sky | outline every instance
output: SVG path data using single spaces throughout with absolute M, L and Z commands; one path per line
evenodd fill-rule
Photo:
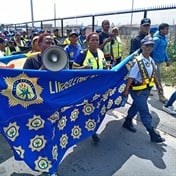
M 176 1 L 174 4 L 174 0 L 106 0 L 52 0 L 32 0 L 33 4 L 33 13 L 34 21 L 41 20 L 49 19 L 53 19 L 56 15 L 56 18 L 69 17 L 74 16 L 76 19 L 76 16 L 88 14 L 93 14 L 107 12 L 111 12 L 124 10 L 128 10 L 132 9 L 132 3 L 134 9 L 137 8 L 151 7 L 156 6 L 176 4 Z M 13 24 L 18 23 L 29 22 L 32 20 L 31 11 L 31 0 L 0 0 L 0 13 L 1 11 L 0 20 L 0 24 Z M 56 10 L 55 12 L 57 13 L 54 13 L 54 6 Z

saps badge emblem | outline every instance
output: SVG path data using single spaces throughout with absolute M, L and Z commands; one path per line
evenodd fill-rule
M 31 105 L 34 104 L 39 104 L 43 103 L 43 100 L 41 96 L 40 95 L 42 92 L 43 88 L 37 84 L 38 78 L 30 77 L 23 73 L 15 77 L 6 77 L 5 80 L 6 85 L 7 83 L 7 88 L 1 91 L 1 94 L 8 97 L 9 107 L 18 105 L 19 104 L 24 107 L 26 108 Z

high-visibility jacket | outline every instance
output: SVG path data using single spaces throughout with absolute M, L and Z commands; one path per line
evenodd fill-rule
M 70 42 L 69 38 L 67 38 L 64 40 L 64 44 L 68 44 L 66 45 L 70 44 Z
M 115 40 L 114 38 L 114 43 L 112 45 L 112 50 L 114 59 L 122 57 L 122 43 L 120 37 L 116 36 Z
M 6 56 L 9 56 L 13 54 L 10 49 L 11 48 L 7 46 L 6 48 L 5 46 L 5 52 Z M 15 52 L 20 52 L 20 48 L 18 46 L 14 46 L 15 50 Z
M 149 77 L 149 76 L 144 63 L 141 58 L 141 57 L 138 56 L 134 59 L 136 59 L 141 75 L 142 79 L 142 83 L 138 85 L 139 84 L 135 85 L 132 85 L 132 90 L 141 90 L 145 89 L 149 87 L 149 88 L 154 86 L 155 82 L 155 70 L 154 66 L 155 67 L 153 62 L 151 62 L 153 69 L 153 71 L 151 77 Z
M 105 69 L 106 67 L 106 61 L 104 57 L 104 53 L 101 51 L 103 50 L 97 49 L 98 57 L 94 57 L 93 55 L 89 50 L 88 48 L 83 64 L 83 65 L 87 65 L 91 66 L 92 69 Z

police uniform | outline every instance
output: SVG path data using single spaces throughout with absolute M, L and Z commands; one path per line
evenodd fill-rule
M 151 87 L 152 89 L 153 84 L 150 86 L 146 84 L 143 87 L 142 82 L 142 77 L 140 69 L 138 63 L 138 61 L 136 61 L 136 62 L 130 71 L 129 76 L 129 78 L 133 78 L 134 80 L 134 82 L 130 90 L 131 97 L 133 98 L 133 103 L 128 112 L 128 114 L 127 118 L 131 118 L 132 119 L 137 113 L 138 112 L 140 113 L 141 119 L 145 127 L 148 129 L 152 127 L 152 117 L 149 111 L 147 103 L 147 100 L 150 93 Z M 154 66 L 152 58 L 150 56 L 149 60 L 145 58 L 141 53 L 138 57 L 140 58 L 144 65 L 149 77 L 149 79 L 152 79 L 152 75 L 154 70 Z
M 133 127 L 132 120 L 135 116 L 139 112 L 141 120 L 146 129 L 149 133 L 151 141 L 156 143 L 163 142 L 164 140 L 160 135 L 156 133 L 152 126 L 152 116 L 150 112 L 149 111 L 147 100 L 149 96 L 151 88 L 154 86 L 155 80 L 155 65 L 153 60 L 149 55 L 151 54 L 153 45 L 154 45 L 153 39 L 149 36 L 146 36 L 141 42 L 142 47 L 141 47 L 145 54 L 142 52 L 139 56 L 135 57 L 135 63 L 132 67 L 129 73 L 129 79 L 128 79 L 126 88 L 124 92 L 128 93 L 129 92 L 133 100 L 133 102 L 130 108 L 129 108 L 127 116 L 125 121 L 122 126 L 132 132 L 136 132 L 136 129 Z M 143 57 L 145 55 L 147 58 Z M 147 54 L 145 53 L 148 52 Z

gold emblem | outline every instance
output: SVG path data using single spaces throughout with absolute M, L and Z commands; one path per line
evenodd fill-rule
M 15 141 L 15 140 L 19 135 L 19 125 L 18 127 L 15 121 L 14 123 L 10 123 L 8 127 L 5 127 L 3 128 L 6 134 L 9 139 L 9 140 L 14 141 Z
M 24 159 L 24 150 L 21 146 L 17 147 L 13 146 L 15 147 L 13 147 L 16 152 L 17 152 L 20 157 L 20 158 Z
M 81 129 L 79 126 L 74 126 L 74 128 L 72 130 L 71 137 L 72 135 L 73 139 L 79 139 L 82 134 Z
M 114 102 L 116 105 L 120 105 L 121 101 L 122 101 L 122 97 L 120 96 L 116 98 Z
M 58 125 L 59 130 L 63 130 L 66 125 L 67 120 L 66 116 L 64 116 L 59 120 Z
M 113 104 L 113 100 L 111 99 L 109 99 L 107 107 L 107 109 L 110 109 L 111 108 Z
M 50 123 L 55 123 L 60 117 L 60 115 L 58 111 L 54 112 L 48 119 L 52 122 Z
M 104 104 L 102 108 L 101 107 L 101 112 L 100 110 L 101 115 L 105 115 L 106 112 L 106 108 Z
M 109 92 L 107 92 L 102 95 L 103 99 L 103 101 L 105 101 L 109 98 L 108 97 Z
M 88 104 L 85 104 L 83 109 L 84 115 L 89 115 L 93 113 L 95 108 L 94 108 L 93 104 L 92 104 L 86 103 Z
M 96 99 L 100 98 L 100 94 L 95 94 L 93 97 L 93 101 L 98 100 Z
M 121 93 L 125 90 L 126 84 L 124 83 L 118 88 L 118 92 Z
M 45 121 L 39 116 L 41 115 L 36 116 L 38 115 L 34 115 L 33 118 L 28 119 L 28 124 L 27 125 L 29 128 L 29 130 L 38 130 L 45 127 L 44 126 Z
M 8 97 L 9 101 L 9 106 L 15 106 L 19 104 L 25 108 L 32 104 L 39 104 L 43 102 L 43 100 L 40 96 L 40 95 L 42 91 L 42 87 L 38 85 L 37 84 L 38 78 L 32 78 L 23 73 L 15 77 L 7 77 L 6 76 L 5 81 L 7 85 L 7 89 L 2 90 L 1 93 L 3 95 Z
M 68 143 L 68 138 L 67 134 L 63 134 L 60 139 L 60 145 L 62 149 L 65 148 L 66 148 L 66 146 Z
M 70 117 L 71 121 L 75 121 L 78 117 L 79 114 L 79 110 L 78 109 L 74 109 L 71 113 L 71 116 Z
M 115 94 L 117 88 L 115 87 L 114 89 L 110 89 L 109 92 L 110 97 L 111 96 Z
M 41 136 L 37 135 L 32 139 L 30 141 L 29 149 L 30 147 L 32 151 L 38 151 L 38 152 L 42 150 L 45 146 L 47 141 L 45 140 L 43 135 Z
M 54 147 L 53 145 L 52 153 L 53 159 L 57 160 L 58 156 L 58 148 L 56 144 Z
M 96 123 L 94 119 L 88 119 L 86 122 L 85 128 L 89 131 L 94 131 L 95 127 L 96 127 Z
M 37 160 L 35 162 L 35 170 L 41 172 L 49 172 L 49 170 L 52 166 L 51 165 L 51 161 L 49 161 L 47 157 L 43 157 L 39 156 Z

